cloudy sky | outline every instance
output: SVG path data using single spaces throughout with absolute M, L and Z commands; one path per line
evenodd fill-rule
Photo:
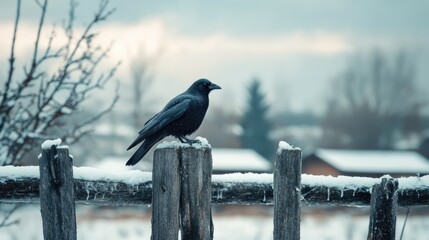
M 342 1 L 338 0 L 312 1 L 305 0 L 297 1 L 272 0 L 268 1 L 245 0 L 191 1 L 129 1 L 112 0 L 110 5 L 117 10 L 107 22 L 98 27 L 101 34 L 98 40 L 102 44 L 107 45 L 114 41 L 114 45 L 108 62 L 101 67 L 108 67 L 118 60 L 123 62 L 117 76 L 124 87 L 129 81 L 129 60 L 137 58 L 149 59 L 152 74 L 155 78 L 150 98 L 158 105 L 162 105 L 169 99 L 186 88 L 196 79 L 205 77 L 222 86 L 223 90 L 212 95 L 212 103 L 217 106 L 224 105 L 233 111 L 242 108 L 246 94 L 245 89 L 252 77 L 256 76 L 262 80 L 264 89 L 274 110 L 321 110 L 330 88 L 330 81 L 344 69 L 351 57 L 378 48 L 390 53 L 402 48 L 415 55 L 418 61 L 417 77 L 421 85 L 429 90 L 429 1 L 418 0 L 414 1 Z M 22 1 L 22 19 L 18 33 L 17 58 L 25 58 L 32 46 L 35 29 L 40 12 L 34 1 Z M 5 76 L 15 14 L 16 0 L 5 0 L 0 3 L 0 34 L 3 40 L 0 44 L 0 74 Z M 56 0 L 49 3 L 47 21 L 61 24 L 61 20 L 67 18 L 68 0 Z M 77 11 L 77 31 L 90 19 L 98 5 L 98 1 L 80 1 Z M 49 35 L 49 24 L 44 35 Z

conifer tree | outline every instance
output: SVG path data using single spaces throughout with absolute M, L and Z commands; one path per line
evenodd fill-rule
M 248 89 L 248 102 L 243 116 L 241 125 L 243 130 L 241 137 L 241 141 L 242 147 L 254 149 L 257 152 L 266 158 L 270 160 L 273 155 L 273 146 L 268 136 L 271 128 L 267 115 L 269 108 L 265 101 L 265 95 L 262 93 L 260 80 L 255 78 L 251 83 Z

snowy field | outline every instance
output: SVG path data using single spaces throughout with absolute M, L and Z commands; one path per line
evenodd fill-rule
M 125 239 L 129 240 L 140 239 L 150 239 L 151 228 L 149 211 L 138 216 L 136 212 L 144 212 L 146 209 L 120 209 L 116 211 L 98 209 L 94 210 L 87 206 L 78 206 L 77 211 L 77 231 L 79 240 L 86 240 Z M 366 239 L 369 218 L 364 214 L 365 210 L 356 209 L 352 212 L 346 209 L 339 211 L 321 210 L 311 211 L 304 209 L 301 226 L 301 239 L 340 240 L 346 239 L 355 240 Z M 272 239 L 273 218 L 269 209 L 265 214 L 251 215 L 222 214 L 218 213 L 214 214 L 215 239 L 224 240 L 249 239 L 259 240 Z M 18 218 L 21 224 L 0 229 L 0 240 L 43 240 L 39 206 L 25 206 L 12 216 L 12 220 Z M 429 215 L 412 216 L 408 220 L 403 239 L 424 240 L 428 239 L 429 233 Z M 404 220 L 403 215 L 399 215 L 397 222 L 397 237 L 399 237 Z M 420 210 L 412 210 L 411 213 L 416 213 Z

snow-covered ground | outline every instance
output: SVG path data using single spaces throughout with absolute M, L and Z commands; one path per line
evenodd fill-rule
M 149 210 L 143 208 L 135 209 L 120 208 L 115 211 L 98 209 L 95 210 L 87 206 L 78 206 L 77 211 L 77 224 L 78 240 L 84 240 L 89 239 L 93 240 L 118 239 L 150 239 L 151 224 Z M 355 209 L 351 211 L 345 208 L 341 210 L 304 210 L 302 214 L 301 231 L 301 239 L 338 240 L 348 239 L 353 240 L 366 239 L 369 218 L 365 213 L 366 209 Z M 270 210 L 264 210 L 265 214 L 252 215 L 234 215 L 223 212 L 214 214 L 215 239 L 228 240 L 244 239 L 265 240 L 272 239 L 273 219 Z M 12 220 L 18 218 L 21 224 L 0 229 L 0 240 L 36 240 L 43 239 L 39 206 L 30 205 L 21 208 L 18 212 L 13 215 Z M 411 210 L 411 216 L 408 220 L 403 239 L 426 240 L 429 235 L 429 215 L 412 215 L 420 210 Z M 398 239 L 404 220 L 403 215 L 399 215 L 397 222 L 397 235 Z M 138 216 L 136 212 L 144 213 Z

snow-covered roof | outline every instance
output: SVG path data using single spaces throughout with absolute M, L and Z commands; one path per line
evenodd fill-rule
M 341 171 L 348 172 L 386 173 L 429 173 L 429 161 L 424 157 L 416 152 L 410 151 L 380 150 L 349 150 L 327 149 L 317 149 L 314 154 L 323 161 Z
M 223 171 L 248 171 L 267 172 L 271 170 L 271 163 L 252 149 L 238 149 L 216 148 L 212 149 L 213 169 L 214 171 L 218 170 Z
M 212 150 L 213 168 L 214 171 L 243 172 L 271 172 L 271 163 L 252 149 L 231 149 L 217 148 Z M 100 161 L 96 161 L 88 163 L 88 166 L 104 170 L 127 171 L 131 169 L 135 169 L 135 167 L 129 167 L 125 166 L 125 162 L 128 160 L 129 156 L 109 156 L 104 158 Z M 152 166 L 148 166 L 148 163 L 144 162 L 136 167 L 146 171 L 152 169 Z

